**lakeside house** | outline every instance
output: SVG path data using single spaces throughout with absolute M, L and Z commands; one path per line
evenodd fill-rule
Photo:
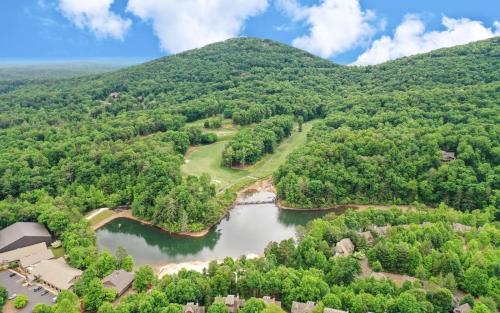
M 121 269 L 114 271 L 110 274 L 102 279 L 102 284 L 103 282 L 104 287 L 114 289 L 118 297 L 124 294 L 131 286 L 134 280 L 134 274 Z M 195 313 L 197 312 L 192 312 Z
M 197 304 L 192 303 L 194 302 L 189 302 L 184 306 L 183 313 L 205 313 L 205 308 L 204 306 L 200 306 Z
M 0 253 L 0 267 L 21 266 L 22 270 L 25 270 L 41 261 L 46 260 L 52 259 L 54 256 L 51 250 L 49 250 L 44 242 L 36 244 L 2 253 Z
M 0 231 L 0 253 L 34 245 L 40 243 L 45 243 L 46 246 L 50 245 L 52 238 L 47 229 L 42 224 L 30 222 L 17 222 L 1 230 Z
M 239 296 L 229 295 L 225 297 L 216 297 L 214 302 L 220 303 L 224 303 L 228 309 L 230 313 L 235 313 L 241 308 L 244 306 L 245 301 L 244 299 L 240 299 Z
M 352 239 L 346 238 L 344 238 L 337 242 L 335 249 L 335 256 L 347 256 L 351 255 L 354 251 L 354 245 L 351 240 Z
M 314 310 L 316 306 L 315 302 L 311 301 L 309 301 L 305 303 L 301 302 L 293 301 L 291 309 L 291 313 L 313 313 Z
M 33 282 L 37 280 L 41 283 L 58 292 L 72 288 L 75 282 L 79 279 L 83 272 L 80 270 L 70 267 L 63 258 L 57 258 L 59 259 L 43 260 L 34 266 L 28 276 L 29 281 Z

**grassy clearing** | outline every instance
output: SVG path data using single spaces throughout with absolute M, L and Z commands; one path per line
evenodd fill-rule
M 271 175 L 286 159 L 289 154 L 298 147 L 305 144 L 308 131 L 312 128 L 314 122 L 304 123 L 302 132 L 295 132 L 281 143 L 273 154 L 267 155 L 258 162 L 243 169 L 231 169 L 221 165 L 222 153 L 224 147 L 232 136 L 236 131 L 236 129 L 232 130 L 232 134 L 213 144 L 195 147 L 190 148 L 185 157 L 186 162 L 182 167 L 182 172 L 186 175 L 193 175 L 197 176 L 203 173 L 208 173 L 220 190 L 232 186 L 245 185 L 254 181 Z M 222 129 L 228 129 L 227 126 Z
M 108 218 L 113 215 L 113 212 L 110 210 L 107 210 L 103 211 L 98 214 L 90 219 L 89 220 L 90 224 L 93 225 L 94 225 L 102 221 L 103 220 Z

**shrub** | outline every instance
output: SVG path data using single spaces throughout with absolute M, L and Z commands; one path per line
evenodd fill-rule
M 14 307 L 17 309 L 21 309 L 25 307 L 28 303 L 28 297 L 24 295 L 19 295 L 15 298 L 14 303 Z

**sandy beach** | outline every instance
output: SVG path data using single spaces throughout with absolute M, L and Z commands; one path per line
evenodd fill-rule
M 209 261 L 195 261 L 176 263 L 170 263 L 156 267 L 155 269 L 157 272 L 160 279 L 166 275 L 170 275 L 175 274 L 184 269 L 190 271 L 203 272 L 204 269 L 208 268 L 209 263 L 213 261 L 213 259 Z M 248 259 L 253 259 L 258 258 L 264 255 L 252 254 L 247 254 L 246 257 Z M 218 263 L 222 263 L 223 261 L 221 258 L 220 260 L 216 260 Z

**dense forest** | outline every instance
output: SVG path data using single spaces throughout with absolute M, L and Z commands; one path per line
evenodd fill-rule
M 225 147 L 222 158 L 224 165 L 230 167 L 237 165 L 245 165 L 254 163 L 260 159 L 266 154 L 273 153 L 277 145 L 284 139 L 290 135 L 293 129 L 293 116 L 273 116 L 273 117 L 263 120 L 253 128 L 241 130 Z
M 268 294 L 280 297 L 288 309 L 292 300 L 316 300 L 327 306 L 357 312 L 409 312 L 400 308 L 412 307 L 411 312 L 447 312 L 451 290 L 462 289 L 479 298 L 475 310 L 498 307 L 498 225 L 500 201 L 500 105 L 500 38 L 496 38 L 367 67 L 340 66 L 274 41 L 249 38 L 234 39 L 113 72 L 67 79 L 7 80 L 0 84 L 0 229 L 18 221 L 40 221 L 62 241 L 70 264 L 87 272 L 76 291 L 90 311 L 125 312 L 179 312 L 179 304 L 187 300 L 210 304 L 215 295 L 233 292 L 250 297 Z M 433 208 L 443 203 L 460 211 L 441 209 L 437 211 L 348 213 L 344 217 L 313 221 L 297 244 L 290 241 L 268 246 L 265 259 L 230 261 L 212 266 L 206 274 L 184 272 L 157 282 L 147 267 L 140 270 L 137 291 L 154 284 L 154 292 L 127 297 L 116 311 L 107 304 L 115 296 L 97 287 L 96 280 L 112 269 L 130 267 L 130 260 L 122 262 L 126 256 L 97 255 L 94 232 L 81 215 L 97 207 L 131 206 L 134 215 L 171 231 L 198 231 L 218 221 L 236 197 L 233 189 L 218 194 L 209 176 L 183 177 L 180 167 L 189 146 L 209 144 L 219 139 L 207 130 L 221 125 L 220 116 L 243 127 L 225 149 L 223 163 L 227 166 L 251 164 L 272 151 L 291 132 L 295 123 L 319 119 L 308 135 L 307 144 L 292 154 L 273 176 L 279 199 L 284 205 L 305 208 L 327 207 L 345 203 L 392 204 L 422 203 Z M 409 274 L 447 289 L 423 291 L 419 283 L 397 287 L 388 281 L 353 280 L 360 270 L 357 258 L 332 259 L 332 246 L 343 236 L 349 236 L 375 269 Z M 353 231 L 368 230 L 371 224 L 420 225 L 427 221 L 433 225 L 400 227 L 368 247 Z M 60 298 L 60 312 L 75 311 L 75 294 L 67 293 Z M 475 227 L 473 231 L 463 236 L 452 231 L 450 223 L 459 222 Z M 240 269 L 249 276 L 237 286 L 232 275 Z M 206 118 L 205 129 L 190 123 Z M 216 304 L 210 313 L 221 312 Z M 249 307 L 248 313 L 262 311 Z M 56 307 L 38 312 L 52 312 Z
M 4 91 L 0 91 L 0 198 L 15 201 L 27 193 L 42 189 L 74 212 L 82 212 L 101 206 L 132 205 L 138 216 L 167 225 L 173 229 L 186 229 L 177 223 L 173 226 L 158 208 L 165 208 L 165 196 L 179 186 L 199 183 L 181 178 L 179 167 L 188 145 L 212 143 L 216 138 L 200 129 L 186 126 L 188 122 L 221 114 L 235 123 L 251 127 L 238 136 L 242 143 L 231 142 L 225 153 L 226 165 L 253 163 L 280 141 L 281 133 L 273 136 L 257 124 L 274 115 L 291 115 L 302 121 L 329 116 L 309 133 L 308 145 L 291 156 L 287 162 L 274 176 L 279 198 L 289 206 L 313 207 L 352 202 L 375 203 L 409 203 L 415 201 L 433 205 L 443 202 L 462 210 L 498 206 L 498 137 L 499 39 L 497 38 L 367 67 L 339 66 L 294 48 L 267 40 L 241 38 L 230 40 L 110 73 L 69 79 L 7 84 Z M 191 214 L 186 205 L 174 205 L 169 216 L 188 218 L 187 229 L 195 230 L 208 223 L 196 217 L 218 215 L 219 208 Z M 448 163 L 440 160 L 440 150 L 454 153 L 457 159 Z M 247 153 L 245 141 L 250 142 L 255 153 Z M 197 207 L 198 196 L 186 201 Z

